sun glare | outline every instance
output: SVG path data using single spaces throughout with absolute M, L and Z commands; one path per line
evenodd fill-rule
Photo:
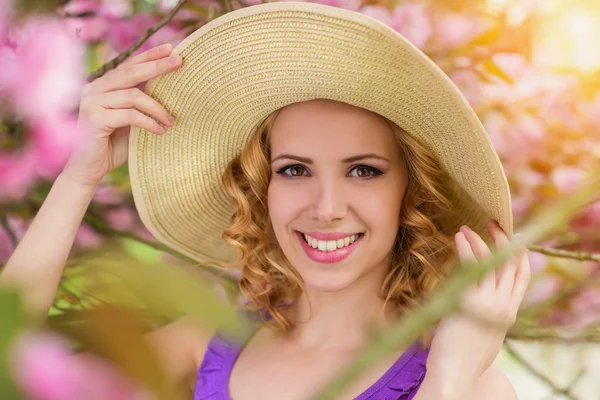
M 579 8 L 570 10 L 551 18 L 542 18 L 535 55 L 536 60 L 551 67 L 559 69 L 574 69 L 588 74 L 600 69 L 600 10 L 588 10 Z

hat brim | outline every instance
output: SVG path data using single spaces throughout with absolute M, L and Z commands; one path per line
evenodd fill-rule
M 392 121 L 431 150 L 451 177 L 456 227 L 467 224 L 489 242 L 486 223 L 494 218 L 511 237 L 513 227 L 510 191 L 501 163 L 483 126 L 461 92 L 438 66 L 394 29 L 366 15 L 325 5 L 297 2 L 282 2 L 255 5 L 228 13 L 204 25 L 179 44 L 173 52 L 182 56 L 183 64 L 177 71 L 150 80 L 144 90 L 176 117 L 176 122 L 162 137 L 133 126 L 129 140 L 129 167 L 134 201 L 144 224 L 158 240 L 199 262 L 232 261 L 238 257 L 238 252 L 221 238 L 230 223 L 232 204 L 221 183 L 221 175 L 229 161 L 239 153 L 251 136 L 270 113 L 289 104 L 321 98 L 343 102 L 375 112 Z

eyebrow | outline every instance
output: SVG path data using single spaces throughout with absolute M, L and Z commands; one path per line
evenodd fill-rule
M 385 161 L 391 163 L 389 159 L 381 156 L 374 153 L 368 153 L 364 154 L 361 154 L 345 158 L 341 161 L 345 163 L 350 163 L 360 161 L 367 159 L 377 159 Z M 274 158 L 271 162 L 274 162 L 280 159 L 284 159 L 295 160 L 304 163 L 308 164 L 312 164 L 313 160 L 309 158 L 299 156 L 287 153 L 283 153 Z

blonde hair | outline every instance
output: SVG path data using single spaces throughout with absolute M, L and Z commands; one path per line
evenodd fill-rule
M 230 227 L 223 233 L 223 238 L 242 252 L 240 260 L 227 266 L 243 266 L 240 290 L 248 300 L 247 309 L 258 312 L 265 324 L 285 331 L 293 325 L 287 312 L 304 291 L 303 280 L 298 272 L 287 260 L 277 243 L 272 227 L 266 200 L 271 176 L 269 138 L 273 123 L 282 109 L 278 109 L 266 118 L 237 157 L 229 163 L 223 175 L 223 183 L 233 201 L 234 209 Z M 404 311 L 426 299 L 429 293 L 439 284 L 449 271 L 456 253 L 452 233 L 447 230 L 451 207 L 445 185 L 449 178 L 430 151 L 407 134 L 393 122 L 383 117 L 391 127 L 404 154 L 409 180 L 400 211 L 401 225 L 392 250 L 392 259 L 389 270 L 380 291 L 382 298 L 396 306 L 398 312 Z M 424 345 L 429 348 L 431 337 L 427 329 L 420 337 Z

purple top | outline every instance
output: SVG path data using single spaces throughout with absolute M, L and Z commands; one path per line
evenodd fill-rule
M 410 400 L 414 397 L 424 378 L 426 371 L 426 361 L 429 350 L 420 349 L 420 339 L 409 347 L 385 373 L 385 374 L 354 400 Z M 197 374 L 193 400 L 231 400 L 228 390 L 230 377 L 233 366 L 239 354 L 245 343 L 239 344 L 239 341 L 229 340 L 215 333 L 210 341 Z

